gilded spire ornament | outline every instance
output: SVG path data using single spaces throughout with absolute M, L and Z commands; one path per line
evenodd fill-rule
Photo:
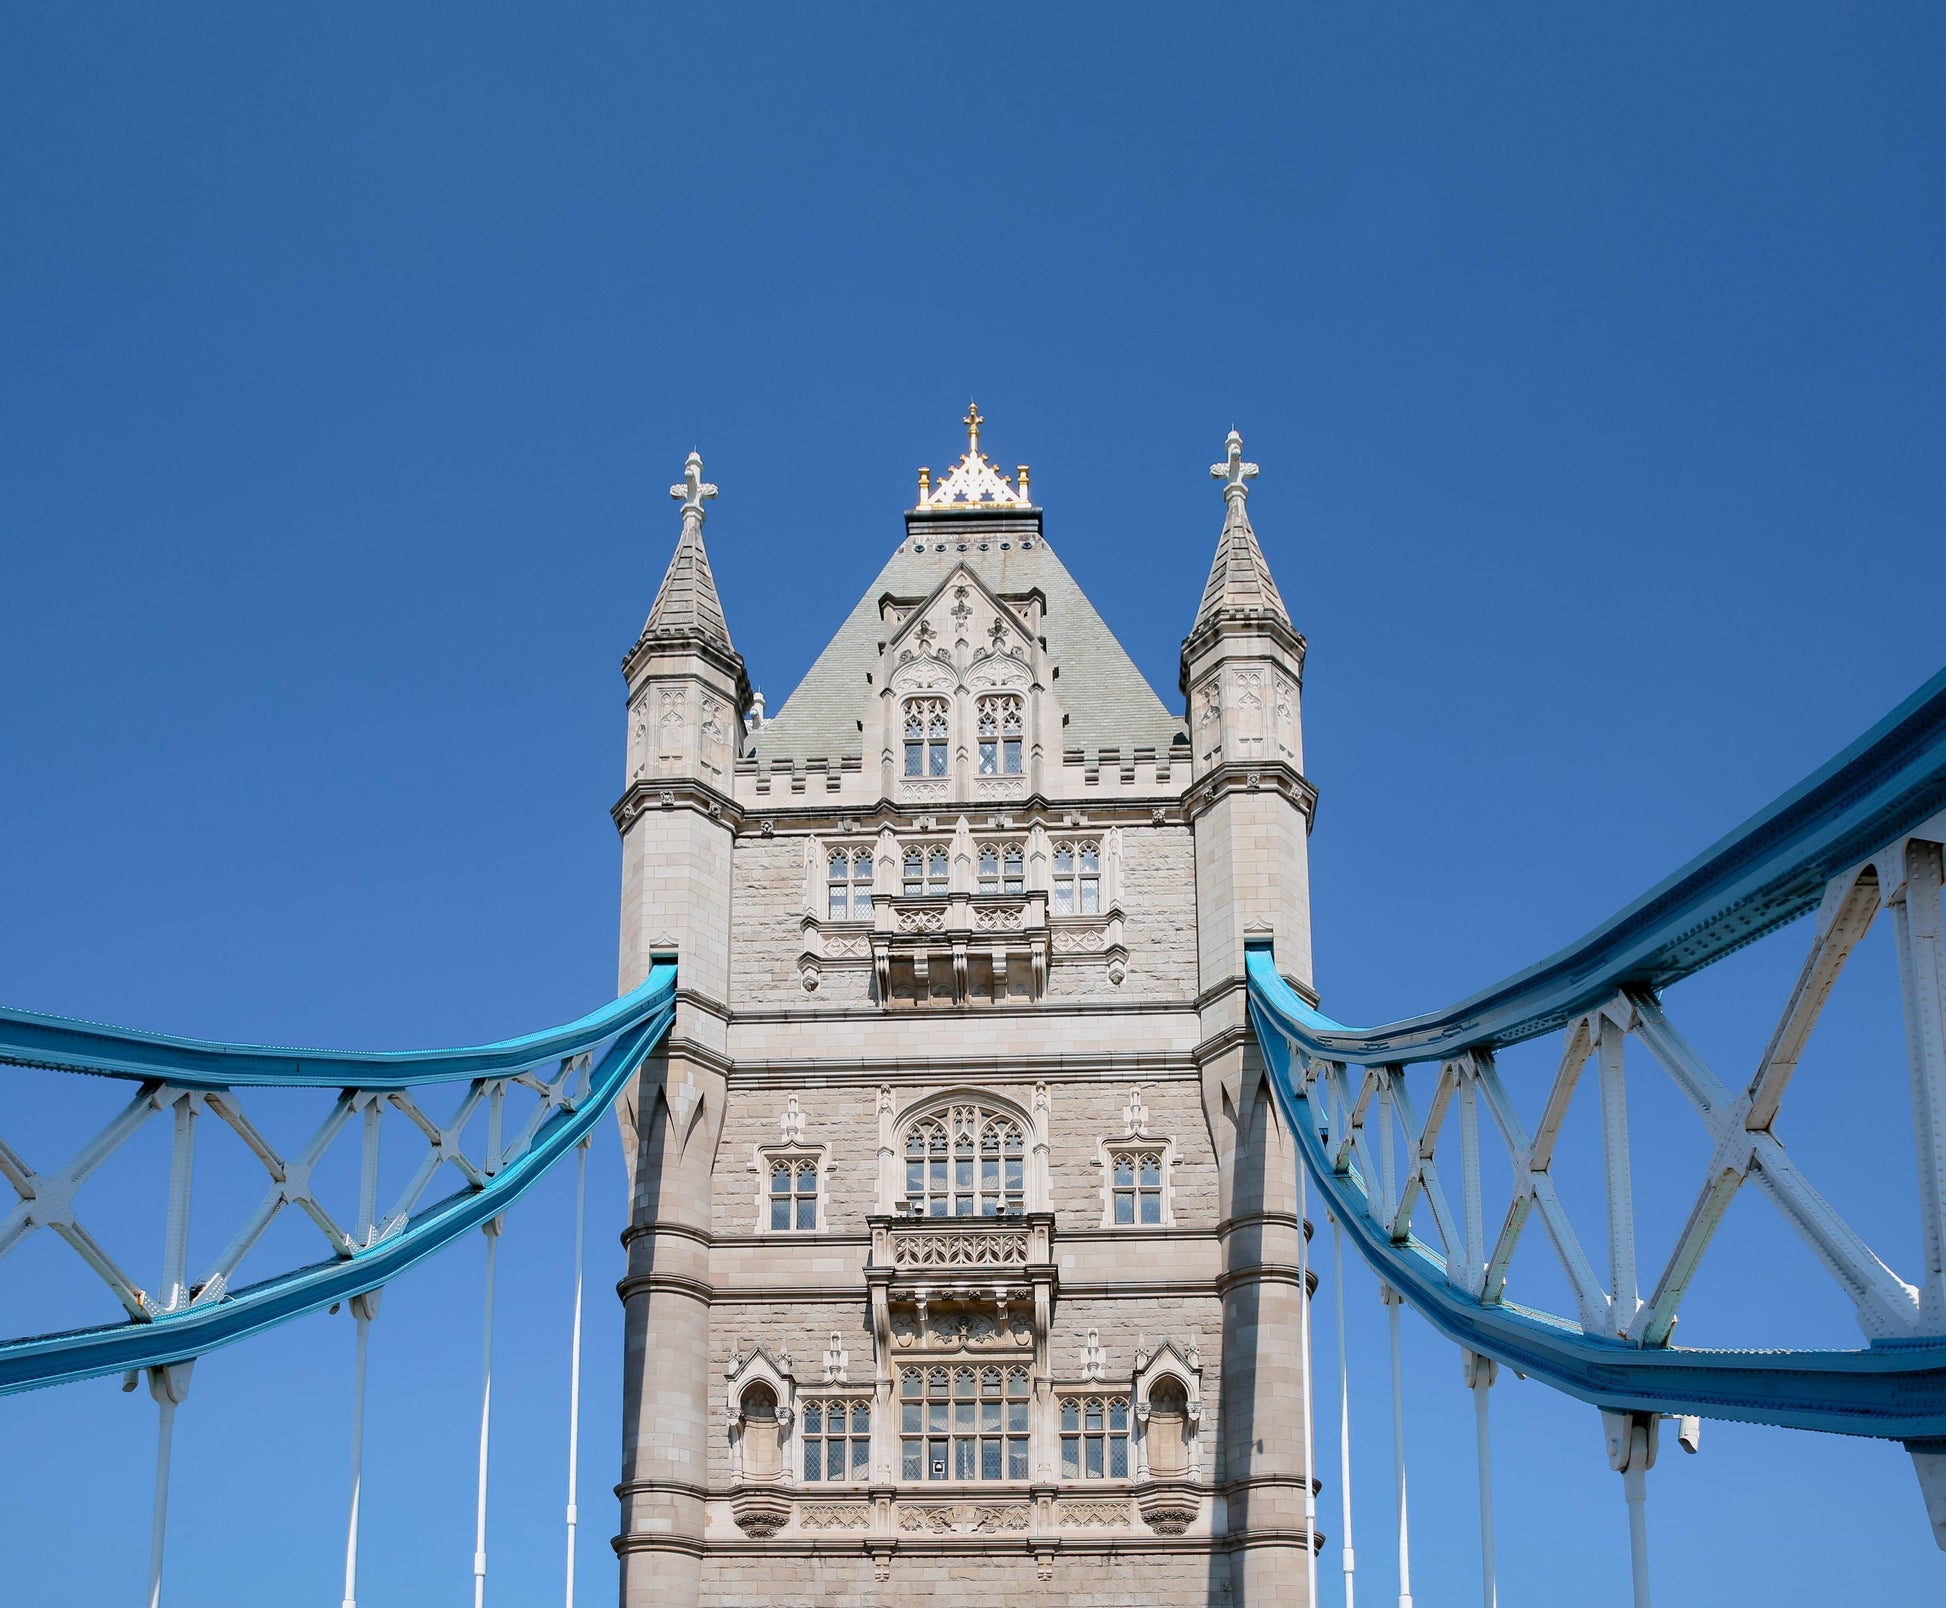
M 958 463 L 933 482 L 928 468 L 919 470 L 919 508 L 1026 508 L 1032 506 L 1027 492 L 1028 466 L 1018 466 L 1018 487 L 993 465 L 979 448 L 980 430 L 985 421 L 974 402 L 962 420 L 967 430 L 968 447 Z

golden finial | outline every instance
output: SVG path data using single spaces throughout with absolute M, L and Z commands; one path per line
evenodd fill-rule
M 962 419 L 968 429 L 969 439 L 968 454 L 972 455 L 978 452 L 979 429 L 984 420 L 977 408 L 977 403 L 970 401 L 968 414 Z

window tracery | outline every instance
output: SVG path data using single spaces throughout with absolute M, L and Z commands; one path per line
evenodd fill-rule
M 1024 1211 L 1026 1198 L 1026 1146 L 1022 1123 L 1011 1114 L 974 1104 L 957 1104 L 914 1120 L 906 1131 L 904 1146 L 906 1205 L 911 1214 L 932 1217 L 993 1216 Z
M 1024 892 L 1024 845 L 1020 843 L 995 844 L 986 842 L 978 849 L 978 892 L 983 895 L 1017 895 Z
M 1013 694 L 992 694 L 979 697 L 976 707 L 978 730 L 978 773 L 983 776 L 1007 775 L 1014 776 L 1022 774 L 1022 744 L 1023 718 L 1021 697 Z
M 950 878 L 950 857 L 946 844 L 907 844 L 903 856 L 902 892 L 907 898 L 948 893 Z
M 949 716 L 947 700 L 939 697 L 921 697 L 907 700 L 904 707 L 904 773 L 906 777 L 945 777 L 948 773 Z
M 1125 1479 L 1129 1477 L 1130 1410 L 1127 1396 L 1067 1396 L 1061 1400 L 1061 1434 L 1062 1478 L 1070 1480 L 1093 1479 Z
M 827 871 L 827 918 L 834 921 L 870 919 L 872 907 L 873 869 L 871 849 L 867 847 L 848 850 L 843 848 L 834 849 L 829 853 Z
M 869 1396 L 803 1397 L 799 1415 L 802 1471 L 805 1482 L 864 1483 L 870 1479 L 871 1405 Z
M 818 1225 L 819 1164 L 815 1156 L 774 1156 L 769 1164 L 769 1228 L 773 1231 L 814 1231 Z
M 1054 847 L 1051 910 L 1054 916 L 1099 914 L 1101 910 L 1101 852 L 1099 843 L 1091 841 L 1057 843 Z
M 1026 1367 L 934 1366 L 902 1369 L 900 1389 L 901 1478 L 910 1481 L 978 1481 L 1025 1480 L 1029 1474 L 1030 1382 Z

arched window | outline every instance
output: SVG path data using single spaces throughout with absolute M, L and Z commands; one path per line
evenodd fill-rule
M 831 851 L 828 861 L 828 896 L 827 915 L 830 920 L 868 919 L 872 908 L 872 855 L 869 847 L 855 850 L 837 849 Z
M 1129 1475 L 1129 1403 L 1125 1396 L 1099 1397 L 1066 1397 L 1061 1404 L 1062 1477 L 1066 1479 L 1126 1479 Z
M 770 1226 L 773 1231 L 790 1230 L 813 1231 L 817 1226 L 818 1162 L 814 1159 L 781 1157 L 772 1161 L 770 1172 Z
M 907 1131 L 904 1147 L 907 1207 L 915 1215 L 934 1217 L 992 1216 L 1025 1210 L 1025 1140 L 1020 1122 L 1009 1114 L 970 1104 L 955 1105 L 916 1120 Z
M 1020 894 L 1024 889 L 1024 859 L 1022 846 L 1018 844 L 986 844 L 979 847 L 978 892 L 983 895 Z
M 1059 843 L 1054 850 L 1052 915 L 1091 915 L 1100 913 L 1100 849 L 1097 843 Z
M 945 777 L 948 773 L 948 705 L 942 697 L 909 699 L 904 706 L 904 724 L 905 776 L 910 777 Z
M 1158 1151 L 1119 1151 L 1112 1154 L 1113 1222 L 1118 1225 L 1162 1224 L 1163 1155 Z
M 1187 1398 L 1182 1385 L 1172 1377 L 1156 1381 L 1148 1396 L 1149 1413 L 1146 1436 L 1148 1469 L 1152 1475 L 1181 1475 L 1187 1468 Z
M 1022 774 L 1022 701 L 1018 695 L 994 694 L 981 697 L 977 705 L 979 755 L 978 770 L 982 776 Z
M 803 1471 L 806 1481 L 862 1483 L 870 1479 L 870 1399 L 862 1398 L 801 1398 L 800 1436 L 803 1446 Z
M 949 852 L 944 844 L 908 846 L 904 852 L 902 890 L 906 897 L 945 894 L 949 887 Z
M 1027 1370 L 1022 1367 L 908 1368 L 902 1371 L 900 1396 L 901 1476 L 908 1481 L 1020 1480 L 1028 1478 L 1030 1390 Z

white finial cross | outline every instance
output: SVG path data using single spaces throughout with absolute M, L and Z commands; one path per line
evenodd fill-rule
M 705 516 L 704 501 L 718 497 L 718 486 L 702 480 L 703 463 L 699 452 L 692 450 L 686 461 L 684 481 L 670 487 L 670 495 L 681 502 L 684 521 L 693 513 L 699 523 Z
M 1247 481 L 1257 476 L 1260 472 L 1258 464 L 1244 461 L 1242 457 L 1242 439 L 1239 432 L 1232 428 L 1226 440 L 1227 459 L 1225 463 L 1212 465 L 1210 469 L 1211 476 L 1224 482 L 1223 492 L 1226 498 L 1246 498 L 1248 493 Z

